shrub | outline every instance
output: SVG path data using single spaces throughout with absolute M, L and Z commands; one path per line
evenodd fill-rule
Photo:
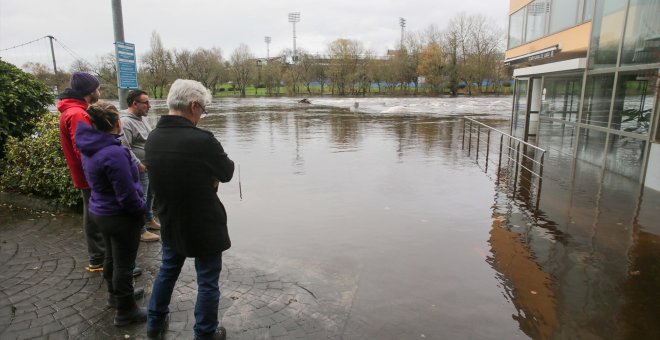
M 0 159 L 4 158 L 4 145 L 9 137 L 21 137 L 31 132 L 38 117 L 48 112 L 47 106 L 53 103 L 54 98 L 47 86 L 32 75 L 28 73 L 24 72 L 13 65 L 0 60 Z
M 0 167 L 0 190 L 33 195 L 53 200 L 57 204 L 71 207 L 80 202 L 80 192 L 73 187 L 65 160 L 60 146 L 59 135 L 59 115 L 52 113 L 41 116 L 37 121 L 32 134 L 23 138 L 9 137 L 6 143 L 6 156 Z

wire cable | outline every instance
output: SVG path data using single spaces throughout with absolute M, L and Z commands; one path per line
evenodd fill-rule
M 2 49 L 0 49 L 0 52 L 9 50 L 24 46 L 38 41 L 45 38 L 49 38 L 46 36 L 27 42 L 21 44 L 6 48 Z

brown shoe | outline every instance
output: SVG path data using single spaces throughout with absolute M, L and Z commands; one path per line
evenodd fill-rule
M 148 232 L 150 231 L 145 231 L 145 232 L 141 234 L 140 240 L 143 242 L 153 242 L 158 241 L 160 240 L 160 236 L 154 233 Z
M 151 220 L 145 223 L 146 228 L 152 230 L 159 230 L 161 229 L 161 225 L 154 219 Z

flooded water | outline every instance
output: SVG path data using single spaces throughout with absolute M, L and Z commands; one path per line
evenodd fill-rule
M 298 104 L 292 99 L 226 99 L 213 102 L 200 126 L 213 132 L 238 166 L 233 181 L 220 187 L 220 195 L 228 211 L 232 247 L 228 252 L 266 270 L 287 275 L 340 315 L 337 337 L 348 339 L 500 339 L 531 338 L 540 339 L 659 338 L 660 285 L 660 201 L 656 192 L 647 192 L 621 178 L 593 176 L 598 170 L 578 165 L 575 179 L 562 178 L 559 167 L 548 169 L 550 179 L 544 185 L 540 216 L 522 209 L 461 150 L 460 115 L 476 115 L 490 125 L 507 130 L 511 97 L 492 98 L 426 99 L 340 99 L 310 98 L 312 105 Z M 156 103 L 151 120 L 166 112 L 162 102 Z

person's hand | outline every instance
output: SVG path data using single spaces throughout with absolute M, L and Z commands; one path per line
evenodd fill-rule
M 139 165 L 138 163 L 138 169 L 140 173 L 144 173 L 146 170 L 146 166 L 144 164 L 140 163 Z

